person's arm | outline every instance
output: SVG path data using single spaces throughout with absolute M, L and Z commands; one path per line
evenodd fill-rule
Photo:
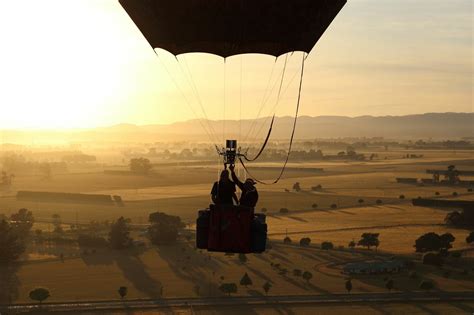
M 239 203 L 239 201 L 237 196 L 235 192 L 233 192 L 232 197 L 236 204 L 237 206 Z
M 234 168 L 231 168 L 231 176 L 234 183 L 242 190 L 243 190 L 243 183 L 240 181 L 235 173 Z

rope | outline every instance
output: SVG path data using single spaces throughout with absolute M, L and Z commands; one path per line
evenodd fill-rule
M 280 101 L 281 97 L 282 88 L 286 71 L 288 56 L 286 53 L 285 58 L 284 66 L 280 82 L 277 98 L 275 104 L 272 109 L 273 114 L 275 112 L 275 109 L 278 105 Z M 264 122 L 260 127 L 255 135 L 258 136 L 263 128 L 266 124 L 268 120 L 269 116 L 267 116 L 264 121 Z M 272 121 L 272 125 L 273 123 L 274 115 L 273 116 Z
M 254 179 L 257 182 L 266 185 L 270 185 L 278 183 L 283 175 L 290 157 L 293 142 L 295 133 L 299 110 L 301 98 L 302 84 L 303 80 L 304 68 L 306 58 L 304 52 L 303 54 L 300 78 L 298 93 L 298 97 L 297 102 L 295 116 L 293 124 L 293 127 L 291 135 L 288 149 L 286 158 L 284 164 L 278 177 L 274 181 L 270 183 L 264 182 L 255 178 L 249 171 L 241 158 L 239 156 L 239 160 L 250 178 Z
M 246 136 L 245 140 L 250 136 L 256 127 L 258 118 L 259 118 L 262 111 L 271 97 L 272 93 L 276 86 L 279 80 L 275 80 L 274 84 L 273 84 L 269 93 L 266 98 L 265 97 L 260 107 L 256 118 L 253 122 L 253 123 Z M 282 88 L 281 87 L 286 69 L 287 61 L 288 63 L 288 57 L 287 59 L 288 54 L 285 55 L 285 60 L 283 69 L 282 69 L 280 77 L 281 77 L 280 82 L 280 89 Z M 268 118 L 267 116 L 267 118 L 261 126 L 264 126 Z M 273 67 L 272 69 L 272 74 L 273 72 Z M 276 60 L 274 64 L 276 63 L 277 59 Z M 280 93 L 281 89 L 279 93 L 280 95 Z M 291 59 L 291 54 L 290 57 Z
M 261 148 L 255 157 L 251 159 L 247 158 L 247 156 L 245 155 L 243 156 L 245 160 L 250 162 L 253 161 L 257 160 L 258 158 L 264 150 L 267 144 L 271 134 L 272 129 L 275 116 L 273 116 L 270 126 L 270 127 L 265 140 Z
M 256 118 L 252 122 L 248 131 L 244 139 L 245 142 L 248 138 L 252 129 L 254 129 L 254 125 L 255 125 L 257 120 L 259 117 L 264 105 L 265 105 L 267 97 L 267 95 L 273 75 L 274 72 L 277 59 L 276 59 L 272 66 L 271 72 L 266 85 L 262 99 Z M 271 95 L 271 91 L 274 89 L 272 87 L 272 89 L 270 92 Z

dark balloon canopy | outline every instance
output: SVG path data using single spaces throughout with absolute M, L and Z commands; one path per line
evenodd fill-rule
M 276 56 L 293 51 L 301 51 L 309 53 L 333 20 L 345 4 L 347 0 L 118 0 L 143 34 L 152 47 L 164 49 L 175 55 L 194 52 L 210 53 L 224 57 L 248 53 L 258 53 Z

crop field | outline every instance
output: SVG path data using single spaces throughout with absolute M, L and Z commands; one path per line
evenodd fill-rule
M 284 179 L 276 185 L 257 185 L 261 197 L 256 211 L 267 210 L 268 236 L 273 247 L 264 254 L 247 255 L 248 261 L 243 264 L 238 257 L 196 250 L 192 239 L 181 240 L 174 246 L 152 246 L 143 236 L 150 212 L 159 211 L 180 216 L 191 233 L 195 227 L 196 211 L 208 207 L 210 188 L 219 171 L 213 165 L 185 166 L 157 166 L 152 175 L 106 174 L 102 169 L 82 170 L 56 175 L 47 181 L 35 176 L 19 175 L 12 188 L 0 192 L 0 213 L 9 214 L 23 207 L 32 211 L 35 218 L 34 230 L 52 231 L 51 215 L 60 214 L 65 232 L 70 231 L 70 225 L 87 225 L 91 222 L 113 221 L 122 216 L 131 219 L 132 224 L 142 228 L 132 231 L 132 237 L 145 241 L 146 245 L 133 250 L 117 251 L 106 248 L 87 249 L 66 244 L 53 247 L 30 245 L 20 265 L 13 270 L 1 271 L 13 302 L 29 302 L 28 293 L 33 287 L 42 286 L 49 288 L 52 294 L 49 301 L 116 299 L 118 286 L 128 286 L 128 298 L 189 297 L 222 295 L 218 287 L 225 282 L 238 282 L 246 271 L 254 283 L 247 287 L 239 285 L 237 295 L 264 295 L 263 284 L 268 281 L 272 284 L 270 295 L 344 293 L 347 276 L 341 273 L 343 266 L 349 262 L 387 259 L 394 255 L 402 255 L 416 261 L 416 278 L 410 278 L 408 270 L 390 276 L 395 281 L 395 291 L 416 291 L 422 279 L 431 279 L 439 290 L 452 291 L 474 290 L 474 271 L 472 267 L 472 247 L 464 241 L 470 230 L 444 226 L 444 219 L 449 210 L 412 206 L 411 198 L 429 197 L 473 200 L 474 194 L 465 187 L 409 185 L 396 183 L 396 177 L 430 178 L 424 171 L 428 168 L 445 169 L 448 164 L 455 163 L 462 169 L 474 170 L 474 160 L 470 153 L 436 151 L 424 152 L 424 158 L 402 159 L 403 151 L 382 151 L 378 153 L 391 158 L 369 162 L 355 162 L 332 161 L 300 163 L 291 163 Z M 415 253 L 413 246 L 416 239 L 426 232 L 451 233 L 456 237 L 452 249 L 462 251 L 462 258 L 452 258 L 448 277 L 445 269 L 425 266 L 420 263 L 421 255 Z M 118 195 L 123 198 L 123 206 L 97 204 L 48 202 L 16 200 L 17 190 Z M 384 275 L 353 276 L 353 292 L 385 292 Z M 347 247 L 353 239 L 356 243 L 364 232 L 380 233 L 380 245 L 377 250 L 359 247 L 353 251 Z M 415 304 L 408 306 L 413 314 L 428 312 L 449 312 L 473 306 L 447 304 L 420 306 Z M 254 167 L 255 174 L 269 182 L 277 172 L 276 163 L 260 163 Z M 360 305 L 351 307 L 330 308 L 331 312 L 349 311 L 362 314 L 381 313 L 379 306 Z M 308 281 L 292 274 L 294 269 L 312 272 L 312 278 Z M 331 241 L 336 248 L 330 251 L 319 249 L 322 241 Z M 299 247 L 299 240 L 304 237 L 311 237 L 311 247 Z M 275 314 L 274 309 L 259 307 L 252 311 L 264 314 Z M 301 307 L 290 307 L 287 311 L 293 310 L 310 314 L 312 310 Z M 401 305 L 394 304 L 389 306 L 395 313 L 402 309 Z M 282 244 L 286 236 L 291 238 L 293 244 Z M 298 181 L 301 191 L 294 191 L 293 186 Z M 195 314 L 207 310 L 197 308 Z M 285 213 L 281 212 L 282 207 L 289 210 Z M 325 313 L 329 308 L 322 307 Z

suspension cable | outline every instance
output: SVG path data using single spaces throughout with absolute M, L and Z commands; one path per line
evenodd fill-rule
M 246 140 L 254 130 L 257 124 L 257 121 L 262 111 L 265 107 L 268 101 L 270 100 L 272 93 L 276 86 L 278 82 L 278 77 L 273 84 L 270 91 L 267 96 L 262 102 L 261 106 L 260 107 L 256 118 L 253 122 L 247 133 L 247 134 L 244 140 Z M 285 58 L 284 66 L 279 77 L 280 77 L 280 90 L 281 88 L 281 84 L 283 81 L 284 74 L 286 70 L 286 66 L 288 61 L 288 57 L 287 59 L 288 53 L 287 55 L 286 53 Z M 290 57 L 291 59 L 291 54 Z
M 297 101 L 294 121 L 288 149 L 285 161 L 283 166 L 279 175 L 273 182 L 269 183 L 259 180 L 252 176 L 248 169 L 241 158 L 239 156 L 239 160 L 250 178 L 254 179 L 257 182 L 266 185 L 270 185 L 278 183 L 282 177 L 286 168 L 291 153 L 294 136 L 296 128 L 296 125 L 298 117 L 301 98 L 302 86 L 304 71 L 304 67 L 306 58 L 304 52 L 302 60 L 300 79 L 298 93 L 298 97 Z
M 194 79 L 192 73 L 189 68 L 188 63 L 184 55 L 183 57 L 184 63 L 186 70 L 186 74 L 188 74 L 187 79 L 189 76 L 188 83 L 191 86 L 198 101 L 198 103 L 207 123 L 210 132 L 214 137 L 215 140 L 217 138 L 217 134 L 209 119 L 206 111 L 204 106 L 198 89 Z M 181 65 L 178 58 L 177 57 L 182 73 L 183 71 Z
M 288 54 L 285 55 L 285 60 L 284 67 L 283 69 L 279 87 L 276 102 L 275 100 L 275 105 L 273 106 L 272 111 L 274 114 L 274 110 L 277 106 L 279 104 L 282 90 L 283 83 L 285 78 L 287 63 L 288 58 Z M 258 136 L 263 128 L 266 124 L 270 116 L 267 116 L 264 121 L 261 125 L 257 132 L 256 131 L 255 136 Z M 273 125 L 274 115 L 273 116 L 271 125 Z
M 269 76 L 266 85 L 263 96 L 262 95 L 262 100 L 259 107 L 259 110 L 256 117 L 252 122 L 250 126 L 244 139 L 244 141 L 246 141 L 250 133 L 250 132 L 254 127 L 264 105 L 267 98 L 267 93 L 268 93 L 271 81 L 274 72 L 277 59 L 276 59 L 272 66 L 272 68 Z M 271 90 L 270 93 L 271 95 Z
M 162 66 L 165 70 L 173 82 L 175 86 L 182 96 L 190 110 L 191 110 L 196 119 L 199 123 L 209 138 L 209 139 L 215 146 L 214 140 L 213 140 L 211 135 L 208 130 L 207 130 L 203 124 L 201 119 L 199 119 L 199 118 L 185 94 L 171 73 L 166 65 L 163 61 L 158 53 L 154 50 L 154 51 L 160 62 Z

